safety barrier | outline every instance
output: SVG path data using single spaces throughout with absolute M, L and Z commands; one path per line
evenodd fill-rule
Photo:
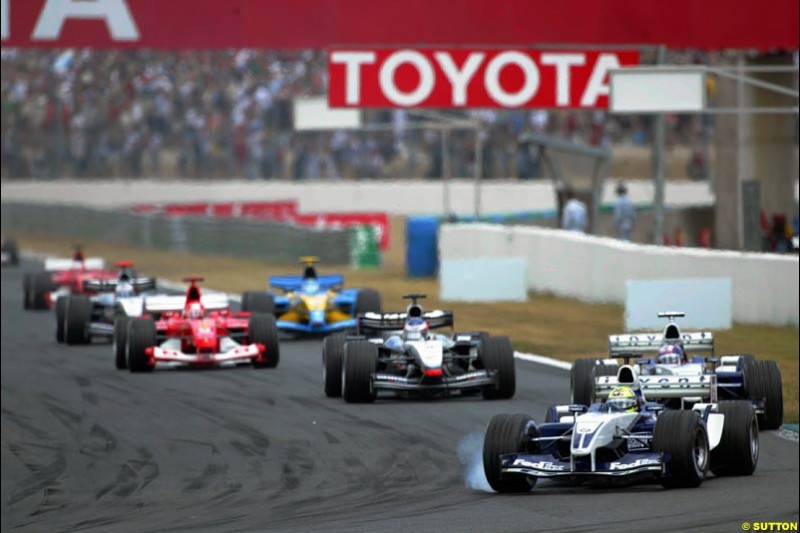
M 237 218 L 221 219 L 202 217 L 179 217 L 156 214 L 133 213 L 125 209 L 98 209 L 71 205 L 20 203 L 3 201 L 1 213 L 3 233 L 23 233 L 57 235 L 77 239 L 95 240 L 162 250 L 186 251 L 258 258 L 273 261 L 292 261 L 299 255 L 317 255 L 329 264 L 347 265 L 351 256 L 350 234 L 341 230 L 325 230 L 280 223 Z
M 448 224 L 441 227 L 439 238 L 439 256 L 443 260 L 483 257 L 526 257 L 528 289 L 593 302 L 609 302 L 624 303 L 626 295 L 626 281 L 637 279 L 731 278 L 733 293 L 733 318 L 735 322 L 780 325 L 798 325 L 800 263 L 798 257 L 764 254 L 640 245 L 564 231 L 532 227 L 479 224 Z

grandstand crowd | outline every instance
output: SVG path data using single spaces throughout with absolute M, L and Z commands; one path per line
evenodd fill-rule
M 409 128 L 416 117 L 404 111 L 366 111 L 366 121 L 387 124 L 386 131 L 292 132 L 292 99 L 301 96 L 324 96 L 328 77 L 324 50 L 272 51 L 265 50 L 169 51 L 16 50 L 3 48 L 2 55 L 2 177 L 128 177 L 151 176 L 212 178 L 238 176 L 256 179 L 372 178 L 416 176 L 438 178 L 444 174 L 441 131 Z M 471 112 L 482 124 L 483 176 L 531 179 L 543 175 L 537 149 L 529 141 L 531 134 L 545 134 L 593 145 L 648 144 L 651 130 L 649 117 L 609 116 L 605 112 L 529 110 L 484 110 Z M 474 129 L 448 133 L 449 176 L 470 176 L 474 173 L 475 149 Z M 672 116 L 668 118 L 668 143 L 694 145 L 708 140 L 713 124 L 708 117 Z

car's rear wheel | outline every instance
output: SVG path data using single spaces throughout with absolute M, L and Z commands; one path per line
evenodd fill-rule
M 31 309 L 38 310 L 44 310 L 49 308 L 48 301 L 48 297 L 53 287 L 52 279 L 48 272 L 39 272 L 34 275 L 32 283 Z
M 93 303 L 87 297 L 80 295 L 73 295 L 67 298 L 65 311 L 66 313 L 66 322 L 64 339 L 67 345 L 85 344 L 89 343 L 91 339 L 88 329 L 91 317 Z
M 128 324 L 126 356 L 127 364 L 127 368 L 132 372 L 148 372 L 153 370 L 154 366 L 151 362 L 146 350 L 156 346 L 157 340 L 155 323 L 151 319 L 143 318 L 131 318 Z
M 594 370 L 597 365 L 597 359 L 592 359 L 585 358 L 581 359 L 577 359 L 573 364 L 570 371 L 570 379 L 571 403 L 589 406 L 593 403 L 594 397 L 595 378 Z
M 112 343 L 115 362 L 116 369 L 127 369 L 126 354 L 127 338 L 129 317 L 125 316 L 119 316 L 115 318 L 114 327 L 113 343 Z
M 249 320 L 249 342 L 265 345 L 265 351 L 262 355 L 261 359 L 253 359 L 253 365 L 258 368 L 273 368 L 278 365 L 280 358 L 280 348 L 278 338 L 278 331 L 274 316 L 270 314 L 263 314 L 259 313 L 251 316 Z
M 372 374 L 377 370 L 378 347 L 367 341 L 349 341 L 344 344 L 344 356 L 342 364 L 342 396 L 347 403 L 369 403 L 375 401 L 376 393 L 372 381 Z
M 55 331 L 56 340 L 59 344 L 65 342 L 66 314 L 66 310 L 68 301 L 68 297 L 64 297 L 62 296 L 57 299 L 55 307 L 56 333 Z
M 381 294 L 376 290 L 368 288 L 364 288 L 359 290 L 356 296 L 355 305 L 355 315 L 362 314 L 369 312 L 380 313 L 382 305 L 381 302 Z
M 758 423 L 755 411 L 751 402 L 747 400 L 737 400 L 733 401 L 719 401 L 717 411 L 725 416 L 720 444 L 711 453 L 711 470 L 717 476 L 740 475 L 751 475 L 755 470 L 758 461 L 759 449 L 759 442 Z
M 538 429 L 533 419 L 524 414 L 500 414 L 493 417 L 486 429 L 483 447 L 483 462 L 485 475 L 490 486 L 496 491 L 502 493 L 512 493 L 529 492 L 536 484 L 537 478 L 521 474 L 502 474 L 501 455 L 511 453 L 536 453 L 536 447 L 531 439 L 538 437 Z
M 489 337 L 481 341 L 479 348 L 479 357 L 484 368 L 489 371 L 494 371 L 497 380 L 495 386 L 487 386 L 483 388 L 483 398 L 488 399 L 505 399 L 512 398 L 515 393 L 516 384 L 514 350 L 508 337 L 500 336 L 496 337 Z
M 254 313 L 274 314 L 275 310 L 275 305 L 273 296 L 265 291 L 246 291 L 242 294 L 241 303 L 241 310 Z
M 342 394 L 342 361 L 346 336 L 342 334 L 335 334 L 326 337 L 323 341 L 322 356 L 322 367 L 324 391 L 327 397 L 340 397 Z
M 783 422 L 783 407 L 782 380 L 780 368 L 775 361 L 758 361 L 759 371 L 761 379 L 762 393 L 764 400 L 764 414 L 759 419 L 759 428 L 767 430 L 772 430 L 779 429 Z
M 26 310 L 32 309 L 33 291 L 33 273 L 25 273 L 23 277 L 23 308 Z
M 653 433 L 653 449 L 664 454 L 667 470 L 667 474 L 660 480 L 665 487 L 697 487 L 703 482 L 709 467 L 709 442 L 707 429 L 696 412 L 689 410 L 663 412 L 657 418 Z

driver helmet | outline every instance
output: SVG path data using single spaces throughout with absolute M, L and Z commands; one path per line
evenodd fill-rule
M 133 285 L 130 282 L 124 281 L 119 282 L 116 288 L 116 297 L 129 297 L 134 296 L 135 293 Z
M 609 394 L 607 404 L 614 410 L 620 412 L 629 412 L 627 413 L 637 412 L 639 407 L 639 402 L 636 394 L 630 386 L 616 386 Z
M 188 318 L 193 319 L 198 319 L 204 317 L 204 308 L 200 302 L 192 302 L 188 307 L 186 313 Z
M 683 349 L 677 344 L 669 343 L 661 346 L 658 353 L 658 362 L 661 364 L 680 364 L 683 359 Z
M 422 340 L 426 338 L 429 330 L 428 324 L 422 318 L 411 318 L 406 323 L 403 331 L 405 340 L 411 341 Z

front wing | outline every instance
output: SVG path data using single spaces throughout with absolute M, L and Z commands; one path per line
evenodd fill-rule
M 664 467 L 662 455 L 656 452 L 642 452 L 638 453 L 629 453 L 614 461 L 602 462 L 598 461 L 593 468 L 590 462 L 584 460 L 580 461 L 566 461 L 560 460 L 551 454 L 523 454 L 517 453 L 505 454 L 501 456 L 501 472 L 507 474 L 523 474 L 539 478 L 570 477 L 618 477 L 647 474 L 659 475 L 663 473 Z
M 391 374 L 378 372 L 372 376 L 372 383 L 375 390 L 407 390 L 414 391 L 467 389 L 472 388 L 496 385 L 496 373 L 485 370 L 478 370 L 456 376 L 422 377 L 408 378 Z
M 301 323 L 284 320 L 280 320 L 276 321 L 277 328 L 281 331 L 311 334 L 327 334 L 345 330 L 354 330 L 357 324 L 356 319 L 347 319 L 342 321 L 327 323 L 317 326 L 306 323 Z
M 188 354 L 182 352 L 178 350 L 157 346 L 148 349 L 148 354 L 151 358 L 151 363 L 176 363 L 188 365 L 207 366 L 215 365 L 223 363 L 237 363 L 250 361 L 260 358 L 265 351 L 265 346 L 258 344 L 250 344 L 248 345 L 239 345 L 224 352 L 210 353 L 204 352 L 200 353 Z

